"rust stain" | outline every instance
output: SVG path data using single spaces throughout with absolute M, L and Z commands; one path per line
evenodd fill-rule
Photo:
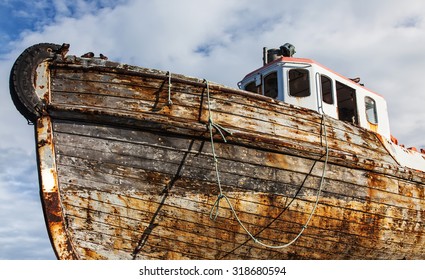
M 47 222 L 49 235 L 52 236 L 52 241 L 54 245 L 55 251 L 57 255 L 60 259 L 77 259 L 70 241 L 67 236 L 68 236 L 67 231 L 65 226 L 61 208 L 59 196 L 57 192 L 49 193 L 43 192 L 43 202 L 44 208 L 45 218 Z
M 374 124 L 369 122 L 368 121 L 369 129 L 374 132 L 378 132 L 378 124 Z
M 287 169 L 288 167 L 288 162 L 285 155 L 281 154 L 273 153 L 267 153 L 266 156 L 264 164 L 267 166 L 279 168 L 283 169 Z
M 374 187 L 375 188 L 376 188 L 385 190 L 387 186 L 387 181 L 383 179 L 382 175 L 379 175 L 373 172 L 368 172 L 366 176 L 367 176 L 368 182 L 367 186 L 373 187 L 372 188 L 368 188 L 372 193 Z
M 80 249 L 84 251 L 83 256 L 86 256 L 86 259 L 90 260 L 107 260 L 107 257 L 100 254 L 88 248 L 81 247 L 83 248 Z
M 56 169 L 55 154 L 53 144 L 51 140 L 52 136 L 51 121 L 49 117 L 44 116 L 37 121 L 37 135 L 36 135 L 38 146 L 38 167 L 40 175 L 42 200 L 43 208 L 46 222 L 49 230 L 48 231 L 55 249 L 57 256 L 62 259 L 76 259 L 77 257 L 73 250 L 72 245 L 68 237 L 65 222 L 62 211 L 62 207 L 59 194 L 57 173 Z
M 62 211 L 60 207 L 60 201 L 59 196 L 57 192 L 52 192 L 54 193 L 44 193 L 44 204 L 46 211 L 46 218 L 48 219 L 49 223 L 55 223 L 62 222 Z

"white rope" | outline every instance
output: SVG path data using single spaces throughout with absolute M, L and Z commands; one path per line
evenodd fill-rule
M 172 88 L 171 79 L 171 72 L 167 72 L 168 78 L 168 98 L 167 105 L 170 106 L 173 104 L 171 98 L 171 86 Z
M 210 134 L 210 139 L 212 152 L 217 182 L 219 189 L 219 193 L 218 197 L 213 206 L 210 213 L 210 218 L 214 220 L 217 218 L 220 205 L 220 201 L 224 196 L 228 202 L 228 200 L 226 196 L 223 193 L 221 185 L 220 175 L 218 167 L 218 162 L 217 157 L 215 151 L 214 139 L 213 134 L 213 126 L 219 132 L 225 143 L 226 142 L 227 142 L 221 130 L 222 127 L 215 124 L 212 118 L 211 108 L 210 103 L 209 84 L 207 80 L 203 80 L 206 84 L 207 95 L 208 115 L 208 127 Z M 213 219 L 213 213 L 215 210 L 215 215 Z
M 323 128 L 325 143 L 325 160 L 323 166 L 321 178 L 314 206 L 305 224 L 303 225 L 301 230 L 295 238 L 286 244 L 278 245 L 271 245 L 263 243 L 250 232 L 239 218 L 229 199 L 223 192 L 220 179 L 217 156 L 215 152 L 213 132 L 213 127 L 218 131 L 225 142 L 227 142 L 221 130 L 225 130 L 224 128 L 214 123 L 212 116 L 210 102 L 209 84 L 207 80 L 203 80 L 206 84 L 208 109 L 208 127 L 210 134 L 210 140 L 217 182 L 219 189 L 218 197 L 214 203 L 210 213 L 210 219 L 215 220 L 217 219 L 221 199 L 225 199 L 232 212 L 234 217 L 243 229 L 250 237 L 254 242 L 268 248 L 279 249 L 287 247 L 294 243 L 304 232 L 311 220 L 317 208 L 321 192 L 323 187 L 327 163 L 328 163 L 329 153 L 329 149 L 327 139 L 327 134 L 325 120 L 325 114 L 322 115 L 321 125 Z M 307 176 L 309 176 L 313 168 L 312 168 L 310 172 Z

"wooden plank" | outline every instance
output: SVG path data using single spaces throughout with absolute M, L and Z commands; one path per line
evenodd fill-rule
M 243 147 L 241 151 L 233 146 L 221 149 L 220 143 L 217 148 L 220 163 L 224 174 L 229 173 L 228 182 L 236 186 L 249 181 L 241 179 L 234 175 L 243 176 L 253 180 L 250 189 L 254 189 L 261 183 L 256 183 L 257 179 L 269 180 L 273 182 L 293 185 L 295 188 L 300 185 L 309 173 L 309 169 L 315 162 L 311 160 L 296 160 L 271 153 L 254 151 L 254 153 Z M 373 195 L 382 202 L 409 199 L 405 204 L 410 204 L 410 198 L 404 198 L 398 194 L 397 181 L 393 178 L 362 171 L 349 170 L 329 164 L 326 178 L 336 180 L 332 184 L 328 184 L 327 190 L 336 195 L 341 188 L 344 192 L 339 194 L 352 198 L 356 197 L 361 199 L 370 195 L 371 190 L 376 190 Z M 127 156 L 124 160 L 131 160 L 132 166 L 137 166 L 140 161 L 159 160 L 158 166 L 165 165 L 170 174 L 174 174 L 181 162 L 185 152 L 179 150 L 161 149 L 154 146 L 143 147 L 143 145 L 105 139 L 99 139 L 82 137 L 82 139 L 67 138 L 60 141 L 72 143 L 83 143 L 98 150 L 101 153 L 93 158 L 103 155 L 102 161 L 111 162 L 123 155 Z M 199 168 L 205 171 L 192 172 L 194 177 L 203 174 L 199 177 L 214 178 L 212 158 L 208 145 L 203 145 L 202 151 L 196 149 L 202 145 L 198 142 L 194 146 L 196 150 L 187 155 L 182 171 L 186 172 L 184 166 L 188 166 L 188 169 Z M 317 187 L 322 170 L 322 164 L 318 163 L 315 169 L 311 172 L 305 188 Z M 356 187 L 349 186 L 342 188 L 340 180 L 341 174 L 345 175 L 343 183 L 350 183 Z M 248 156 L 251 162 L 243 162 L 243 156 Z M 91 147 L 89 151 L 81 151 L 82 154 L 94 153 Z M 69 147 L 72 154 L 79 145 Z M 178 141 L 174 140 L 162 140 L 168 143 Z M 58 141 L 65 135 L 58 135 Z M 153 162 L 150 168 L 157 168 Z M 162 159 L 172 158 L 172 162 Z M 190 142 L 182 140 L 189 146 Z M 149 168 L 147 165 L 139 168 Z M 145 136 L 140 139 L 146 139 L 149 137 Z M 223 149 L 226 153 L 219 153 Z M 421 199 L 421 192 L 417 197 Z M 298 171 L 298 176 L 293 174 Z M 258 161 L 251 163 L 254 159 Z M 279 156 L 277 160 L 273 158 Z M 289 182 L 286 178 L 290 178 Z M 266 191 L 274 191 L 270 189 Z
M 224 125 L 230 129 L 234 130 L 252 127 L 259 128 L 267 128 L 267 130 L 257 132 L 271 136 L 278 135 L 285 138 L 285 135 L 290 135 L 299 141 L 314 143 L 320 142 L 320 119 L 315 119 L 316 125 L 313 125 L 310 118 L 310 124 L 300 123 L 300 116 L 294 116 L 290 118 L 282 118 L 275 114 L 270 114 L 267 106 L 261 107 L 255 107 L 255 113 L 249 107 L 243 106 L 240 110 L 237 103 L 233 104 L 228 101 L 217 103 L 220 100 L 212 97 L 211 105 L 213 112 L 220 124 Z M 123 95 L 118 98 L 108 95 L 101 95 L 89 91 L 83 95 L 70 92 L 65 93 L 63 99 L 66 104 L 71 104 L 77 107 L 85 104 L 85 106 L 93 106 L 107 110 L 112 110 L 111 113 L 118 109 L 108 108 L 108 105 L 114 104 L 114 108 L 125 108 L 130 111 L 143 112 L 139 110 L 151 111 L 155 103 L 150 92 L 137 92 L 141 96 L 147 96 L 151 99 L 149 103 L 141 103 L 140 99 L 123 98 Z M 329 144 L 333 149 L 338 148 L 346 151 L 353 150 L 353 153 L 361 155 L 365 153 L 361 148 L 359 151 L 357 145 L 364 146 L 368 149 L 380 149 L 381 156 L 377 151 L 368 155 L 373 158 L 376 154 L 376 160 L 388 155 L 381 144 L 376 137 L 370 141 L 366 141 L 362 132 L 362 137 L 353 134 L 349 135 L 350 131 L 333 130 L 330 125 L 328 136 Z M 164 109 L 157 112 L 158 114 L 171 114 L 189 120 L 191 116 L 197 118 L 197 112 L 199 112 L 199 105 L 197 100 L 194 104 L 192 99 L 191 101 L 183 106 L 179 104 L 175 104 L 170 111 L 167 106 L 160 106 Z M 90 85 L 97 90 L 105 85 L 104 81 L 95 85 Z M 203 106 L 203 117 L 204 123 L 207 118 L 205 114 L 208 109 Z M 62 94 L 58 92 L 52 95 L 54 100 Z M 315 131 L 302 131 L 306 128 L 313 128 L 316 127 Z M 163 80 L 156 86 L 163 88 Z M 286 122 L 290 120 L 293 122 L 282 125 L 282 121 Z M 114 92 L 108 86 L 107 90 Z M 142 84 L 147 81 L 139 81 Z M 116 84 L 119 88 L 122 84 Z M 75 86 L 70 89 L 79 88 Z M 135 82 L 135 86 L 140 84 Z M 217 111 L 217 107 L 222 109 Z M 334 137 L 333 133 L 338 133 Z M 345 147 L 349 143 L 349 148 Z M 389 162 L 393 162 L 389 158 Z
M 186 222 L 196 225 L 196 227 L 204 227 L 205 224 L 216 230 L 221 229 L 225 229 L 227 223 L 231 222 L 232 216 L 228 214 L 226 219 L 231 219 L 223 224 L 219 223 L 212 223 L 208 215 L 212 205 L 200 201 L 195 198 L 184 197 L 180 198 L 183 202 L 180 204 L 177 202 L 168 202 L 162 206 L 150 196 L 144 196 L 140 194 L 137 197 L 125 195 L 125 193 L 120 193 L 120 199 L 108 202 L 96 199 L 95 195 L 84 193 L 85 194 L 78 193 L 76 198 L 66 200 L 73 205 L 70 207 L 84 207 L 85 201 L 90 200 L 90 210 L 105 212 L 103 209 L 114 208 L 114 213 L 126 213 L 125 217 L 136 217 L 133 221 L 148 221 L 151 212 L 145 212 L 149 209 L 156 209 L 161 206 L 161 215 L 157 217 L 158 221 L 169 219 L 179 220 L 181 223 Z M 359 228 L 363 227 L 375 220 L 380 220 L 379 229 L 377 226 L 374 230 L 398 231 L 402 232 L 402 227 L 396 229 L 390 225 L 385 225 L 385 221 L 391 220 L 385 218 L 346 209 L 338 209 L 342 213 L 340 221 L 335 221 L 339 218 L 330 214 L 329 207 L 324 208 L 324 205 L 320 205 L 315 215 L 319 217 L 317 223 L 310 226 L 311 231 L 306 232 L 305 236 L 314 235 L 316 231 L 320 232 L 319 236 L 323 239 L 328 240 L 334 240 L 336 236 L 342 233 L 359 237 L 356 233 L 360 231 L 339 231 L 342 227 L 337 224 L 335 228 L 331 228 L 332 224 L 338 223 L 343 224 L 350 223 Z M 308 213 L 303 213 L 296 210 L 298 208 L 307 211 L 311 211 L 310 205 L 305 203 L 301 206 L 295 205 L 294 209 L 288 209 L 285 214 L 271 224 L 270 229 L 277 230 L 276 235 L 286 229 L 288 232 L 297 233 L 303 224 L 296 223 L 294 219 L 295 215 L 299 216 L 300 220 L 307 220 Z M 248 226 L 258 226 L 258 220 L 261 224 L 260 218 L 267 218 L 266 223 L 274 220 L 271 212 L 269 217 L 263 217 L 254 212 L 254 215 L 245 219 Z M 240 227 L 236 232 L 246 237 L 245 233 Z M 413 235 L 417 231 L 413 222 L 411 228 Z M 146 205 L 143 209 L 136 207 L 141 204 Z M 102 196 L 107 196 L 106 192 L 101 190 Z M 248 209 L 249 207 L 237 205 L 243 209 Z M 263 194 L 257 194 L 260 198 L 266 196 Z M 223 211 L 229 211 L 228 207 L 224 207 Z M 189 204 L 194 203 L 193 207 L 188 208 Z M 174 200 L 178 198 L 173 196 L 169 198 Z M 244 218 L 245 213 L 239 211 Z M 409 232 L 408 225 L 405 232 Z M 240 198 L 241 201 L 246 201 L 245 199 Z M 96 190 L 91 190 L 94 192 L 99 192 Z M 152 202 L 156 205 L 152 207 Z M 222 220 L 225 216 L 220 216 Z M 368 235 L 364 235 L 369 239 Z M 89 190 L 85 192 L 92 192 Z M 87 212 L 82 211 L 83 214 Z
M 174 209 L 166 210 L 170 206 L 164 206 L 162 214 L 158 218 L 155 222 L 157 224 L 161 224 L 161 222 L 172 220 L 178 220 L 178 222 L 171 222 L 172 225 L 170 230 L 172 231 L 175 229 L 176 225 L 180 225 L 185 231 L 192 227 L 187 227 L 187 222 L 184 221 L 177 218 L 172 218 L 172 216 L 179 217 L 177 213 L 181 213 L 181 209 Z M 135 217 L 138 217 L 132 221 L 135 225 L 141 222 L 147 222 L 137 213 L 139 208 L 138 207 L 134 208 L 128 205 L 129 201 L 129 198 L 127 198 L 124 204 L 127 206 L 119 206 L 115 205 L 114 208 L 116 212 L 125 211 L 122 213 L 126 213 L 123 217 L 127 217 L 127 212 L 132 208 L 135 213 Z M 353 241 L 357 240 L 355 245 L 360 248 L 362 243 L 359 243 L 359 238 L 353 239 L 352 238 L 348 239 L 348 243 L 344 244 L 344 238 L 340 231 L 340 233 L 334 233 L 334 238 L 338 235 L 337 243 L 333 244 L 329 247 L 335 254 L 335 246 L 347 246 L 353 246 Z M 385 243 L 385 247 L 382 249 L 388 249 L 390 245 L 395 246 L 388 240 L 384 243 L 381 243 L 381 246 L 374 241 L 366 237 L 363 241 L 370 241 L 370 248 L 374 248 L 377 250 Z M 103 213 L 109 208 L 99 201 L 96 202 L 100 204 L 96 207 L 92 202 L 90 205 L 90 211 L 98 211 Z M 198 230 L 197 234 L 201 234 L 198 232 L 208 232 L 208 228 L 203 230 L 204 225 L 209 223 L 200 222 L 202 223 L 194 225 L 194 228 L 197 228 Z M 99 219 L 105 221 L 115 221 L 114 226 L 121 225 L 123 221 L 122 218 L 112 218 L 106 219 Z M 327 238 L 324 238 L 323 234 L 319 232 L 320 233 L 316 236 L 313 235 L 310 239 L 314 240 L 315 243 L 317 243 L 318 238 L 325 242 L 326 242 Z M 303 236 L 303 240 L 312 234 L 311 231 L 316 231 L 315 226 L 309 227 L 309 231 Z M 275 236 L 282 236 L 282 228 L 278 228 L 276 234 L 273 230 L 272 235 Z M 96 219 L 96 217 L 99 217 L 99 214 L 92 214 L 92 220 Z M 187 217 L 188 213 L 183 212 L 181 217 Z M 409 247 L 407 243 L 402 246 L 404 247 L 407 251 Z M 93 198 L 99 197 L 99 194 L 91 194 Z M 326 224 L 326 219 L 321 221 L 320 220 L 320 224 Z M 86 211 L 80 211 L 83 215 L 89 213 Z M 144 203 L 148 203 L 153 200 L 147 199 Z M 116 211 L 117 207 L 121 207 L 121 210 L 117 210 Z M 85 204 L 84 199 L 81 199 L 82 203 Z M 223 226 L 229 223 L 219 224 Z M 106 197 L 111 195 L 105 193 Z M 213 232 L 217 233 L 217 228 Z M 129 228 L 134 228 L 134 226 L 130 226 Z M 148 215 L 144 218 L 148 219 Z M 216 242 L 212 242 L 212 244 L 216 244 Z M 283 225 L 276 225 L 280 227 Z M 120 201 L 122 201 L 122 195 Z M 90 200 L 93 202 L 94 199 Z M 166 223 L 170 224 L 169 222 Z
M 74 242 L 79 245 L 80 254 L 89 258 L 130 258 L 137 251 L 137 258 L 241 259 L 308 258 L 330 259 L 347 258 L 419 258 L 424 255 L 424 225 L 422 217 L 425 213 L 424 192 L 425 175 L 399 167 L 374 134 L 330 118 L 326 118 L 330 155 L 322 191 L 312 220 L 300 239 L 290 248 L 283 250 L 269 249 L 253 242 L 237 222 L 229 206 L 222 199 L 217 221 L 211 221 L 209 214 L 219 193 L 208 131 L 205 126 L 208 120 L 208 109 L 212 110 L 214 121 L 233 132 L 224 143 L 216 131 L 215 148 L 223 192 L 228 196 L 239 218 L 259 238 L 269 244 L 282 244 L 296 236 L 312 212 L 324 165 L 321 117 L 314 112 L 296 108 L 247 93 L 214 85 L 210 87 L 211 102 L 207 105 L 205 86 L 200 80 L 179 76 L 172 81 L 172 106 L 167 106 L 168 82 L 164 73 L 138 68 L 128 69 L 93 66 L 81 71 L 73 66 L 55 65 L 52 77 L 52 98 L 48 110 L 52 116 L 73 121 L 54 121 L 55 146 L 63 210 Z
M 323 220 L 323 218 L 321 218 L 319 223 L 322 225 L 322 224 L 326 225 L 327 224 L 326 221 Z M 188 206 L 187 203 L 183 203 L 185 204 L 180 205 L 180 207 L 186 207 Z M 129 207 L 128 200 L 126 200 L 126 204 L 125 202 L 126 207 Z M 155 196 L 152 196 L 152 198 L 147 199 L 147 201 L 151 201 Z M 194 209 L 198 209 L 199 208 L 199 204 L 198 206 L 194 206 Z M 350 230 L 356 229 L 352 227 L 351 226 Z M 187 216 L 187 212 L 186 214 L 182 214 L 186 217 Z M 207 208 L 205 212 L 208 212 L 208 208 Z M 135 208 L 138 208 L 134 206 L 132 206 Z M 302 207 L 304 209 L 305 207 L 306 206 Z M 71 201 L 71 199 L 68 200 Z M 369 239 L 370 238 L 366 239 L 369 240 Z M 122 195 L 121 198 L 122 200 Z M 73 199 L 75 199 L 74 197 Z M 300 228 L 299 226 L 298 228 Z M 290 217 L 291 219 L 291 216 Z

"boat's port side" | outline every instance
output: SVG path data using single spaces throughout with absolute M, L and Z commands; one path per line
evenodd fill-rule
M 349 168 L 332 163 L 328 163 L 324 186 L 318 206 L 311 221 L 299 240 L 286 249 L 270 249 L 253 242 L 237 222 L 225 201 L 221 200 L 217 219 L 211 219 L 210 214 L 219 193 L 216 180 L 211 146 L 203 140 L 164 133 L 160 134 L 142 130 L 82 122 L 56 120 L 53 125 L 63 213 L 73 242 L 81 258 L 126 259 L 278 259 L 298 258 L 341 259 L 419 258 L 421 254 L 418 245 L 423 244 L 421 219 L 423 190 L 420 185 L 375 172 Z M 243 224 L 264 243 L 278 246 L 293 240 L 303 227 L 312 212 L 324 164 L 311 159 L 217 141 L 215 147 L 223 192 L 228 197 Z M 410 199 L 414 204 L 414 209 L 409 204 Z

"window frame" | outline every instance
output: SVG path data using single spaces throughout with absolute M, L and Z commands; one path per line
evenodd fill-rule
M 376 100 L 369 96 L 365 96 L 364 100 L 365 102 L 365 108 L 366 120 L 370 123 L 375 125 L 379 123 L 378 113 L 377 109 L 377 105 Z M 372 114 L 371 116 L 369 112 L 373 113 Z
M 320 74 L 320 82 L 321 98 L 323 102 L 329 105 L 334 105 L 335 103 L 333 81 L 333 79 L 326 75 L 322 74 Z M 330 103 L 325 100 L 325 97 L 323 87 L 323 80 L 324 78 L 328 80 L 329 80 L 330 93 L 330 97 L 331 101 Z
M 310 75 L 310 71 L 308 69 L 300 68 L 291 68 L 293 69 L 288 69 L 287 74 L 287 87 L 288 95 L 295 98 L 306 98 L 312 96 L 311 79 Z M 301 72 L 305 71 L 306 73 L 307 80 L 305 82 L 308 86 L 308 95 L 300 95 L 302 96 L 292 94 L 292 89 L 291 85 L 293 85 L 291 82 L 291 71 L 296 71 Z M 301 76 L 296 78 L 296 79 L 303 78 L 301 77 L 306 75 L 304 75 Z M 298 92 L 302 92 L 306 90 L 302 90 Z
M 352 123 L 358 125 L 359 123 L 359 109 L 357 99 L 357 89 L 343 82 L 336 80 L 335 83 L 337 108 L 338 114 L 338 119 L 344 121 Z
M 277 71 L 272 71 L 263 76 L 262 83 L 264 87 L 263 91 L 265 96 L 275 99 L 278 99 L 279 95 L 279 89 L 278 76 L 278 71 L 276 70 Z M 273 77 L 269 78 L 269 77 L 273 75 L 274 75 L 275 82 L 273 83 L 275 84 L 271 85 L 275 87 L 275 96 L 270 96 L 265 94 L 269 91 L 267 90 L 270 85 L 268 82 L 269 82 L 269 79 L 273 79 Z

